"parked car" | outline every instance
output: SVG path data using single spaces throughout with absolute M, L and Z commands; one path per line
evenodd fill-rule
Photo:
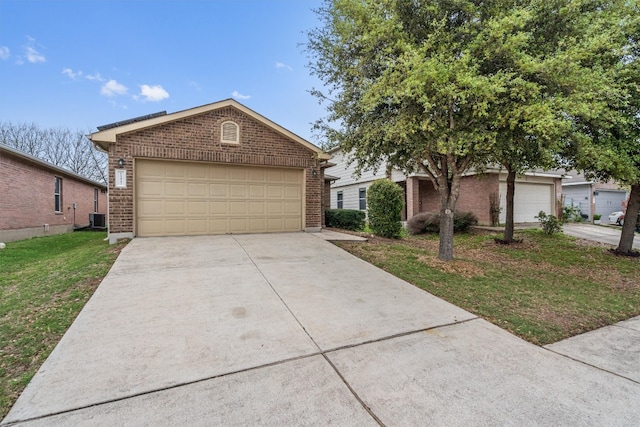
M 620 211 L 616 212 L 614 212 L 610 214 L 608 218 L 609 222 L 609 224 L 614 224 L 621 225 L 620 223 L 620 219 L 623 218 L 624 218 L 624 212 Z

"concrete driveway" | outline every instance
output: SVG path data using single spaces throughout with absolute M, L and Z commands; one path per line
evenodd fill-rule
M 618 226 L 597 225 L 586 223 L 568 223 L 563 225 L 563 232 L 570 236 L 607 244 L 617 247 L 619 243 L 622 227 Z M 640 236 L 637 232 L 634 237 L 633 248 L 636 249 L 640 249 Z
M 352 256 L 313 234 L 294 233 L 274 235 L 239 235 L 135 239 L 123 251 L 104 281 L 2 423 L 33 426 L 140 425 L 444 425 L 449 426 L 492 425 L 637 425 L 640 415 L 640 378 L 598 368 L 596 364 L 580 362 L 558 352 L 534 346 L 469 313 L 416 288 Z

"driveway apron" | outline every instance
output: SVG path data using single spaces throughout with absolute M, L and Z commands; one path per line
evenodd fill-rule
M 598 368 L 526 342 L 351 255 L 310 233 L 208 236 L 134 239 L 123 251 L 106 278 L 1 424 L 43 425 L 449 425 L 636 425 L 640 415 L 640 384 L 636 379 Z

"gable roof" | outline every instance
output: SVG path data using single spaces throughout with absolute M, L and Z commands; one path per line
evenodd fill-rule
M 0 152 L 5 152 L 16 157 L 20 158 L 25 161 L 47 169 L 58 174 L 67 176 L 102 189 L 107 189 L 106 185 L 90 179 L 68 170 L 45 161 L 19 150 L 4 144 L 0 143 Z
M 147 118 L 142 118 L 120 122 L 112 125 L 100 126 L 99 131 L 89 135 L 88 138 L 104 151 L 108 151 L 109 145 L 115 143 L 118 135 L 136 131 L 182 119 L 226 107 L 232 107 L 247 115 L 284 136 L 293 140 L 309 150 L 317 153 L 319 159 L 324 160 L 329 160 L 331 156 L 318 147 L 263 116 L 259 114 L 233 99 L 227 99 L 225 100 L 169 114 L 161 114 L 151 115 Z

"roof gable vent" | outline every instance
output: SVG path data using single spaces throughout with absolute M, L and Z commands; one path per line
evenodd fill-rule
M 224 143 L 230 143 L 239 144 L 239 126 L 234 122 L 230 121 L 222 122 L 221 131 L 221 141 Z

